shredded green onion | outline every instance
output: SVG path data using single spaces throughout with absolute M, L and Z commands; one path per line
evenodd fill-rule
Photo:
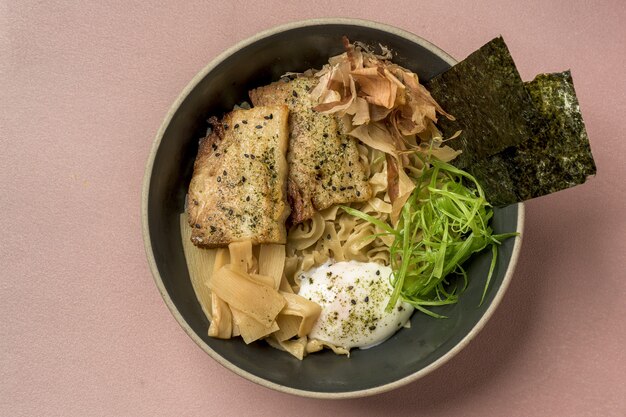
M 472 254 L 491 246 L 493 256 L 482 295 L 480 305 L 484 302 L 497 260 L 497 249 L 501 242 L 518 233 L 494 234 L 488 223 L 493 215 L 492 208 L 486 200 L 482 189 L 473 176 L 447 163 L 430 158 L 428 167 L 417 180 L 418 184 L 403 207 L 396 228 L 367 214 L 349 207 L 341 207 L 348 213 L 376 225 L 384 234 L 394 236 L 394 241 L 390 248 L 390 261 L 393 272 L 392 283 L 394 289 L 386 310 L 393 309 L 400 297 L 420 311 L 433 317 L 440 318 L 445 317 L 426 308 L 457 303 L 459 294 L 467 287 L 467 274 L 461 266 Z M 445 279 L 451 273 L 463 278 L 463 287 L 455 286 L 451 288 L 451 283 Z

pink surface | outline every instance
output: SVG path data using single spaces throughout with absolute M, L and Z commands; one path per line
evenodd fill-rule
M 81 6 L 59 1 L 0 1 L 0 231 L 0 416 L 185 415 L 296 415 L 300 416 L 410 414 L 482 416 L 622 416 L 626 414 L 625 315 L 626 278 L 625 153 L 626 77 L 626 8 L 621 1 L 395 1 L 317 1 L 288 6 L 274 0 L 246 4 L 242 2 L 114 2 Z M 500 33 L 505 37 L 525 80 L 539 73 L 571 68 L 600 174 L 586 185 L 527 203 L 524 246 L 513 282 L 495 317 L 465 351 L 428 377 L 391 393 L 365 399 L 328 402 L 293 397 L 255 385 L 222 368 L 195 345 L 173 319 L 156 290 L 144 254 L 140 222 L 140 193 L 144 165 L 154 136 L 170 104 L 195 73 L 222 50 L 260 30 L 288 21 L 325 16 L 356 17 L 381 21 L 419 34 L 460 59 Z

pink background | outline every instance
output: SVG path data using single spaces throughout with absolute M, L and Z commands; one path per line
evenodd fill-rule
M 626 87 L 626 9 L 622 1 L 393 1 L 314 0 L 291 6 L 275 0 L 260 2 L 108 2 L 14 1 L 0 0 L 0 358 L 0 416 L 48 416 L 293 415 L 304 416 L 411 414 L 434 416 L 626 416 L 625 303 L 626 289 L 625 141 Z M 504 36 L 526 81 L 538 73 L 572 69 L 599 174 L 587 184 L 527 203 L 525 241 L 515 277 L 499 310 L 480 335 L 453 360 L 425 378 L 396 391 L 366 399 L 329 402 L 292 397 L 248 382 L 218 365 L 188 338 L 167 310 L 156 289 L 145 258 L 140 225 L 140 193 L 144 166 L 155 134 L 171 103 L 196 72 L 224 49 L 262 29 L 293 20 L 328 16 L 357 17 L 389 23 L 424 37 L 460 59 L 500 33 Z

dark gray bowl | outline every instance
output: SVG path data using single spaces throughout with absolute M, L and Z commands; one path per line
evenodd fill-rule
M 240 43 L 217 57 L 194 78 L 172 106 L 157 135 L 147 163 L 143 187 L 142 206 L 143 233 L 148 260 L 158 288 L 172 314 L 193 340 L 214 359 L 229 369 L 252 381 L 277 390 L 310 397 L 339 398 L 364 396 L 386 391 L 418 379 L 446 362 L 468 343 L 485 324 L 499 303 L 510 281 L 520 248 L 521 239 L 510 239 L 501 246 L 498 265 L 484 304 L 478 307 L 490 259 L 489 253 L 475 256 L 468 266 L 470 284 L 459 304 L 438 310 L 449 317 L 442 321 L 416 313 L 411 320 L 411 328 L 402 330 L 380 346 L 367 350 L 354 350 L 350 358 L 325 352 L 312 355 L 300 361 L 261 342 L 246 346 L 240 339 L 220 340 L 207 337 L 208 323 L 196 299 L 190 282 L 180 239 L 178 216 L 183 211 L 184 199 L 197 149 L 198 139 L 205 133 L 207 116 L 228 111 L 234 104 L 248 99 L 247 90 L 271 82 L 287 71 L 301 71 L 324 64 L 329 56 L 342 52 L 342 35 L 373 45 L 381 43 L 390 47 L 396 53 L 395 62 L 416 72 L 425 81 L 452 66 L 456 61 L 442 50 L 413 34 L 383 24 L 349 19 L 321 19 L 293 23 L 266 31 Z M 496 233 L 521 231 L 523 226 L 523 204 L 496 210 L 493 226 Z

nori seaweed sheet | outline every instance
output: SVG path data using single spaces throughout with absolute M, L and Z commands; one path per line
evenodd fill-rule
M 451 147 L 464 151 L 452 163 L 459 168 L 465 169 L 509 147 L 516 146 L 533 136 L 533 124 L 537 117 L 537 112 L 518 72 L 508 49 L 501 36 L 488 43 L 449 70 L 435 77 L 426 83 L 427 88 L 442 107 L 456 118 L 454 122 L 441 117 L 437 125 L 445 137 L 450 137 L 459 130 L 464 131 L 461 136 L 446 143 Z
M 518 146 L 509 148 L 474 164 L 468 171 L 474 175 L 485 191 L 487 200 L 493 205 L 503 206 L 556 192 L 585 182 L 588 177 L 596 174 L 596 169 L 574 87 L 570 71 L 565 71 L 560 73 L 540 74 L 525 86 L 538 113 L 538 118 L 533 125 L 534 135 L 528 140 Z

